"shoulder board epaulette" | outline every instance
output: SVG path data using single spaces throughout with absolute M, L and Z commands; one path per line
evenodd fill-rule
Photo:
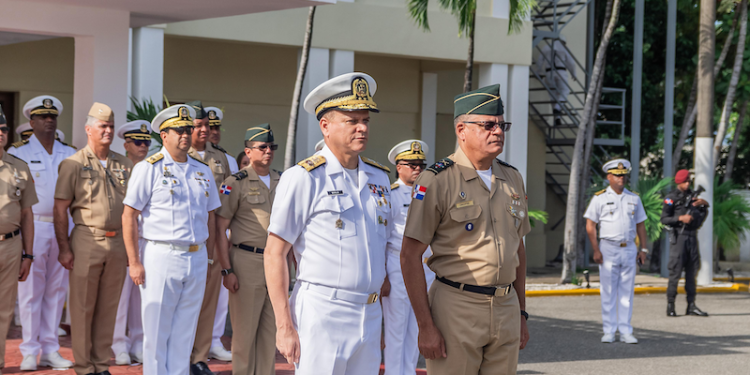
M 63 142 L 58 139 L 57 140 L 58 142 L 65 146 L 71 147 L 72 148 L 76 150 L 77 150 L 77 147 L 68 144 Z
M 8 155 L 9 155 L 21 162 L 24 162 L 22 163 L 26 164 L 28 163 L 24 160 L 12 154 L 8 153 Z
M 605 189 L 601 189 L 603 190 L 598 191 L 593 195 L 598 196 L 602 194 L 607 190 Z
M 361 157 L 363 162 L 370 165 L 382 170 L 386 172 L 386 173 L 390 173 L 390 169 L 387 167 L 371 159 L 365 157 Z
M 632 193 L 638 196 L 639 196 L 641 195 L 637 192 L 633 191 L 631 191 Z
M 197 161 L 207 166 L 209 165 L 204 161 L 189 154 L 188 155 L 188 156 Z
M 241 180 L 247 177 L 248 177 L 248 173 L 244 170 L 243 170 L 233 174 L 233 178 L 234 176 L 236 180 Z
M 443 158 L 429 167 L 428 166 L 427 170 L 433 172 L 431 173 L 437 174 L 450 167 L 454 165 L 454 161 L 453 161 L 449 158 Z
M 326 164 L 326 158 L 320 155 L 313 155 L 297 163 L 299 165 L 309 172 L 320 166 Z
M 400 184 L 396 183 L 393 183 L 391 186 L 391 190 L 394 190 L 400 187 Z
M 21 140 L 23 141 L 19 141 L 12 144 L 12 147 L 17 148 L 18 148 L 24 145 L 29 143 L 29 141 L 27 140 Z
M 513 169 L 517 171 L 519 170 L 510 164 L 503 161 L 499 159 L 495 159 L 498 163 L 502 165 Z
M 283 172 L 274 169 L 272 169 L 273 171 L 279 174 L 280 177 L 282 173 Z
M 160 153 L 157 153 L 147 158 L 146 161 L 151 164 L 155 164 L 158 161 L 164 158 L 164 154 Z
M 229 154 L 228 152 L 217 144 L 211 143 L 212 146 L 216 149 L 220 151 L 226 153 L 224 154 Z

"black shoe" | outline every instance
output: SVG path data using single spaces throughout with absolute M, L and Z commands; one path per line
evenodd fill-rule
M 668 302 L 667 311 L 667 316 L 672 317 L 673 317 L 677 316 L 675 311 L 675 307 L 674 302 Z
M 191 365 L 190 368 L 191 375 L 214 375 L 214 374 L 209 368 L 205 362 L 198 362 L 198 363 Z
M 107 370 L 104 371 L 99 373 L 94 374 L 97 375 L 111 375 L 109 371 Z
M 690 315 L 706 317 L 708 316 L 708 313 L 704 312 L 698 308 L 695 304 L 696 303 L 689 303 L 686 311 L 686 315 Z

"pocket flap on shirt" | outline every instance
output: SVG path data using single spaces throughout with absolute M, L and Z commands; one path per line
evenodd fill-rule
M 331 196 L 325 196 L 319 200 L 316 206 L 316 211 L 324 211 L 339 212 L 343 212 L 353 207 L 354 203 L 352 199 L 347 193 L 343 195 Z
M 480 215 L 482 211 L 481 206 L 477 205 L 470 206 L 458 208 L 454 208 L 450 210 L 450 214 L 451 218 L 455 221 L 460 222 L 477 219 Z

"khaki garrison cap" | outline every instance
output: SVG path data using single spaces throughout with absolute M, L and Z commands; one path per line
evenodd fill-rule
M 500 84 L 495 84 L 457 95 L 454 99 L 454 119 L 461 115 L 484 115 L 497 116 L 505 114 L 502 100 L 499 92 L 500 88 Z
M 166 130 L 171 127 L 176 127 L 193 126 L 192 120 L 196 113 L 192 106 L 181 104 L 171 106 L 163 110 L 156 115 L 151 123 L 151 129 L 156 133 Z
M 92 106 L 88 114 L 88 116 L 94 117 L 98 120 L 108 122 L 114 122 L 114 113 L 108 105 L 96 102 Z
M 320 120 L 325 113 L 332 109 L 344 111 L 349 111 L 368 110 L 374 112 L 379 112 L 377 105 L 372 98 L 377 89 L 377 85 L 374 79 L 370 75 L 363 73 L 355 72 L 341 75 L 333 78 L 321 84 L 308 94 L 304 102 L 304 108 L 308 113 L 313 114 Z

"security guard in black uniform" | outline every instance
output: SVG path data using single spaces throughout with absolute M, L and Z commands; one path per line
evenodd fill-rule
M 682 271 L 685 270 L 685 287 L 688 305 L 685 315 L 708 316 L 708 313 L 702 311 L 695 305 L 696 289 L 696 274 L 700 267 L 700 255 L 696 236 L 698 230 L 706 219 L 708 203 L 702 199 L 694 197 L 690 185 L 689 171 L 684 169 L 677 172 L 675 176 L 676 189 L 669 193 L 664 200 L 661 218 L 663 224 L 671 227 L 670 240 L 671 246 L 669 264 L 669 280 L 667 292 L 668 303 L 667 316 L 676 316 L 674 303 L 677 293 L 678 284 Z

